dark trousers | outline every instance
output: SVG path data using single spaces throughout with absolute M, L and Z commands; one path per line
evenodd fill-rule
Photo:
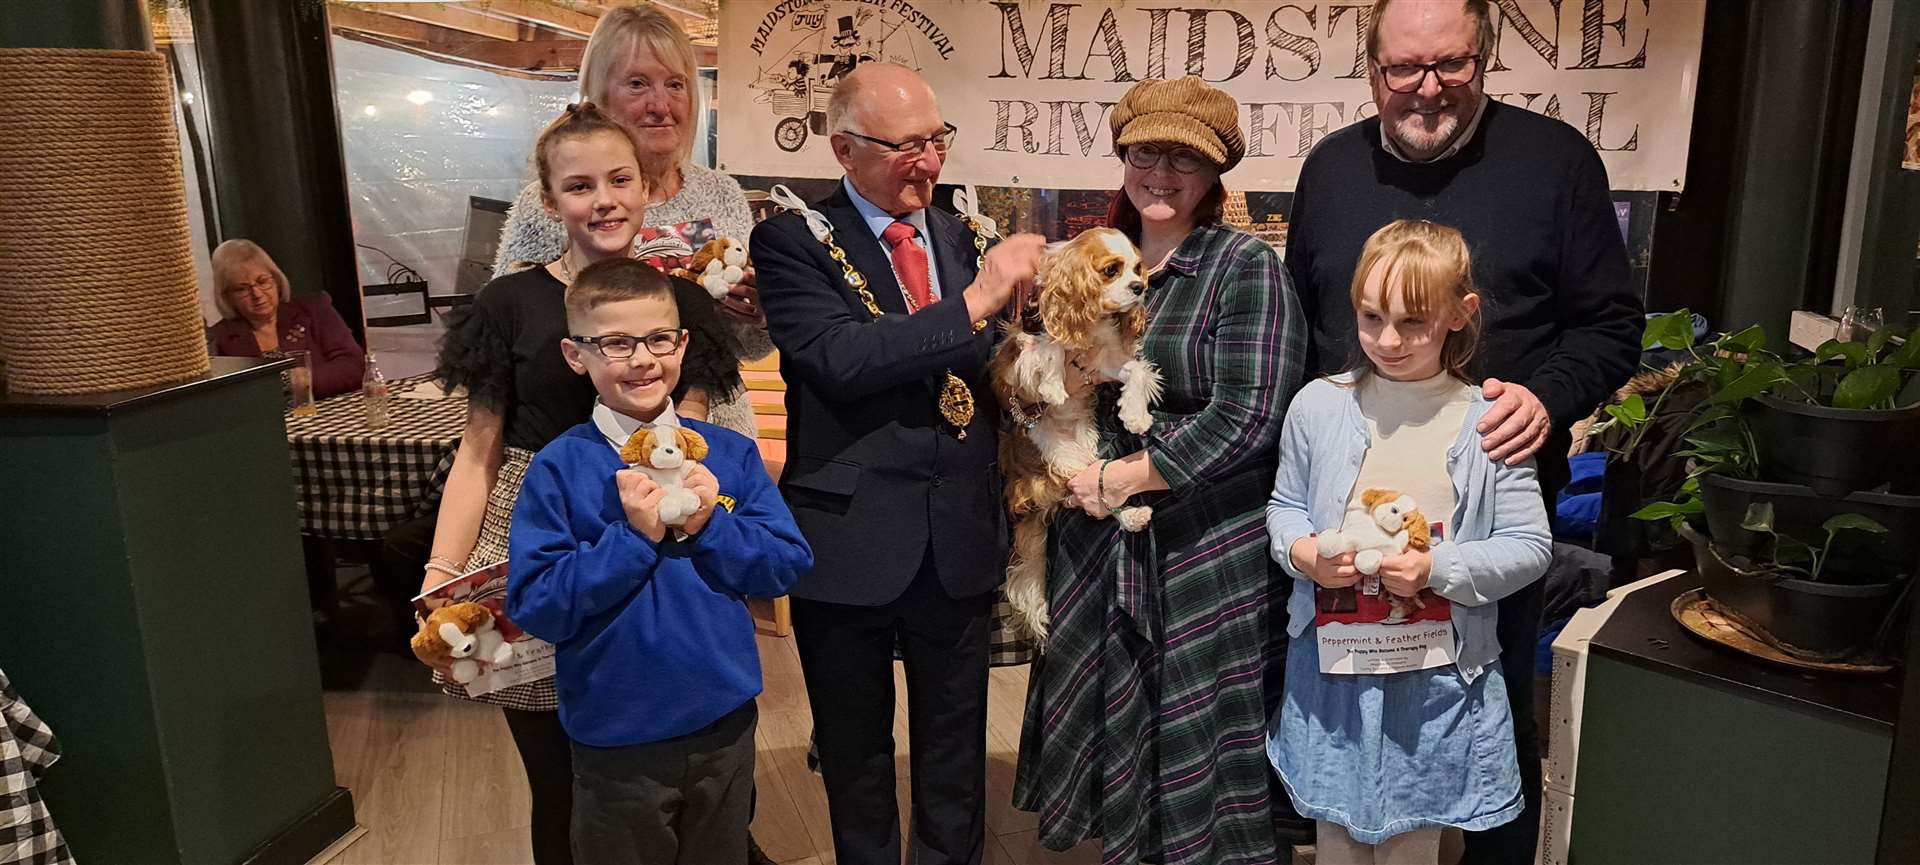
M 573 809 L 573 773 L 570 741 L 560 723 L 557 711 L 527 711 L 502 708 L 528 779 L 531 796 L 531 834 L 533 858 L 536 865 L 570 865 L 574 861 L 569 843 L 571 814 Z
M 928 557 L 908 590 L 887 605 L 864 607 L 792 599 L 795 637 L 812 709 L 837 861 L 843 865 L 900 865 L 902 857 L 895 784 L 893 651 L 897 639 L 901 646 L 908 692 L 912 815 L 912 861 L 918 865 L 978 865 L 984 856 L 987 659 L 992 593 L 963 599 L 948 598 Z
M 431 549 L 438 513 L 437 508 L 425 514 L 395 525 L 383 536 L 378 553 L 371 565 L 371 576 L 402 634 L 410 637 L 414 631 L 411 599 L 420 593 Z M 436 582 L 450 578 L 437 572 L 433 575 Z
M 572 820 L 572 841 L 575 858 L 584 865 L 700 865 L 747 862 L 758 706 L 751 700 L 705 728 L 681 737 L 638 745 L 601 748 L 573 742 L 576 808 Z
M 1514 734 L 1525 809 L 1517 819 L 1490 830 L 1465 833 L 1464 865 L 1533 865 L 1542 810 L 1542 781 L 1538 723 L 1535 710 L 1536 659 L 1544 594 L 1544 580 L 1538 580 L 1499 602 L 1497 636 L 1501 651 L 1500 662 L 1514 721 Z M 1538 459 L 1539 479 L 1548 514 L 1554 513 L 1557 495 L 1569 478 L 1568 464 L 1564 456 L 1570 441 L 1568 434 L 1558 430 L 1549 437 Z

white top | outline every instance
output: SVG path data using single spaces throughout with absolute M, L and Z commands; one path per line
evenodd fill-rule
M 1429 524 L 1450 524 L 1457 503 L 1448 465 L 1448 452 L 1460 437 L 1472 397 L 1470 386 L 1445 373 L 1418 382 L 1397 382 L 1376 374 L 1366 376 L 1358 388 L 1358 403 L 1367 423 L 1371 444 L 1365 455 L 1348 507 L 1349 515 L 1362 508 L 1359 497 L 1367 489 L 1392 489 L 1412 497 Z
M 661 414 L 652 422 L 642 421 L 613 409 L 596 399 L 591 416 L 594 424 L 603 437 L 618 454 L 635 432 L 642 428 L 662 426 L 677 428 L 681 425 L 670 398 Z

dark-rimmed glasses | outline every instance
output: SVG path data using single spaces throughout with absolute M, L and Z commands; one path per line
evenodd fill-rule
M 655 331 L 640 337 L 623 334 L 615 334 L 599 336 L 568 336 L 570 341 L 593 348 L 606 358 L 616 360 L 632 358 L 639 346 L 644 345 L 648 353 L 657 358 L 673 354 L 683 343 L 687 333 L 684 329 Z
M 225 290 L 228 297 L 239 298 L 255 293 L 264 293 L 273 294 L 277 289 L 277 284 L 271 274 L 263 273 L 256 277 L 249 283 L 229 285 Z
M 950 123 L 945 123 L 942 131 L 930 137 L 910 139 L 902 142 L 893 142 L 849 130 L 840 130 L 845 134 L 875 145 L 885 150 L 905 156 L 917 156 L 930 146 L 936 154 L 944 155 L 949 150 L 954 139 L 957 135 L 957 127 Z
M 1476 74 L 1481 55 L 1476 53 L 1449 58 L 1426 64 L 1400 64 L 1382 65 L 1376 60 L 1384 85 L 1391 91 L 1397 93 L 1411 93 L 1420 89 L 1429 73 L 1433 74 L 1442 88 L 1459 87 L 1471 82 Z
M 1193 174 L 1203 166 L 1212 164 L 1210 160 L 1195 151 L 1184 148 L 1167 150 L 1151 144 L 1136 144 L 1125 146 L 1124 159 L 1134 168 L 1142 170 L 1150 170 L 1160 163 L 1163 158 L 1167 159 L 1175 172 L 1182 174 Z

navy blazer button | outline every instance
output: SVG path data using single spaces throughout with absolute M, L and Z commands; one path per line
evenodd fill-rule
M 935 487 L 940 487 L 943 482 L 943 477 L 939 475 L 934 475 L 931 480 L 931 484 Z

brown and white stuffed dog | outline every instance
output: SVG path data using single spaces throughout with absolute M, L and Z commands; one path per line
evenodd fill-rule
M 1388 489 L 1366 489 L 1361 494 L 1362 510 L 1349 512 L 1340 530 L 1319 533 L 1316 538 L 1317 551 L 1322 558 L 1332 558 L 1345 553 L 1354 553 L 1354 568 L 1373 581 L 1383 559 L 1412 550 L 1425 551 L 1430 549 L 1431 537 L 1429 524 L 1412 497 Z M 1417 597 L 1405 598 L 1396 595 L 1388 597 L 1393 621 L 1403 620 L 1426 605 Z M 1377 588 L 1367 594 L 1379 592 Z
M 633 468 L 646 474 L 666 492 L 659 505 L 659 516 L 663 525 L 679 527 L 701 507 L 698 495 L 684 485 L 684 481 L 693 466 L 708 453 L 708 445 L 699 433 L 683 427 L 643 427 L 634 433 L 620 451 L 620 458 Z M 661 433 L 669 429 L 673 431 L 671 435 Z
M 1137 353 L 1146 322 L 1143 268 L 1140 253 L 1122 232 L 1108 228 L 1086 230 L 1067 243 L 1050 245 L 1036 282 L 1040 333 L 1009 332 L 988 366 L 993 391 L 1017 421 L 1000 440 L 1000 466 L 1006 478 L 1005 498 L 1015 525 L 1007 592 L 1025 630 L 1037 640 L 1044 640 L 1049 617 L 1045 585 L 1045 546 L 1047 527 L 1068 490 L 1068 481 L 1097 459 L 1098 441 L 1092 390 L 1070 399 L 1066 386 L 1068 375 L 1088 375 L 1122 383 L 1117 414 L 1127 430 L 1143 434 L 1153 422 L 1149 407 L 1159 399 L 1162 384 L 1158 370 Z M 1115 516 L 1126 531 L 1141 531 L 1151 518 L 1150 507 L 1117 509 Z M 1068 358 L 1080 354 L 1084 371 L 1071 369 Z
M 454 681 L 463 684 L 472 682 L 482 670 L 482 664 L 491 665 L 505 663 L 512 659 L 512 647 L 496 629 L 493 614 L 481 603 L 464 602 L 452 604 L 433 610 L 411 641 L 411 648 L 417 658 L 428 665 L 446 669 Z

